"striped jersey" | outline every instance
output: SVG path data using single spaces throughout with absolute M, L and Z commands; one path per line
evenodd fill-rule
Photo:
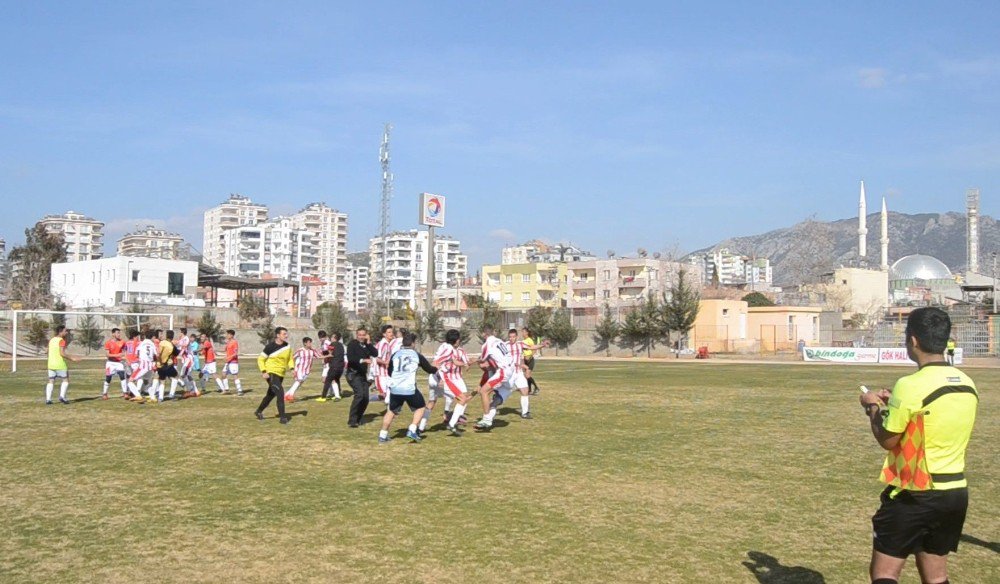
M 378 352 L 378 359 L 389 361 L 392 354 L 390 351 L 390 341 L 383 339 L 376 344 L 376 349 Z M 384 376 L 388 375 L 388 367 L 374 362 L 373 371 L 375 376 Z
M 515 366 L 511 358 L 509 344 L 492 335 L 487 338 L 483 344 L 480 359 L 482 361 L 489 361 L 492 368 L 505 370 L 509 372 Z
M 310 373 L 313 361 L 317 354 L 315 350 L 305 347 L 301 347 L 296 350 L 294 357 L 296 377 L 304 377 Z
M 190 354 L 190 338 L 186 335 L 184 335 L 179 338 L 177 342 L 177 346 L 179 351 L 179 358 L 183 359 L 185 356 Z
M 151 339 L 145 339 L 140 342 L 137 350 L 138 362 L 141 367 L 145 367 L 152 368 L 157 356 L 157 347 Z
M 515 367 L 519 367 L 523 364 L 524 352 L 527 344 L 522 341 L 515 341 L 513 342 L 508 342 L 512 362 Z

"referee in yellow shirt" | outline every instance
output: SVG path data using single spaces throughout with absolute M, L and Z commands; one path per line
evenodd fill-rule
M 861 403 L 868 417 L 874 437 L 887 452 L 880 479 L 886 486 L 881 496 L 881 506 L 873 517 L 873 548 L 870 569 L 873 584 L 896 584 L 908 556 L 914 554 L 922 582 L 928 584 L 948 583 L 947 555 L 957 550 L 968 506 L 968 494 L 965 467 L 966 450 L 976 416 L 978 395 L 974 382 L 964 373 L 950 365 L 943 357 L 951 331 L 949 315 L 939 308 L 927 307 L 914 310 L 907 321 L 905 339 L 908 356 L 919 365 L 916 372 L 899 379 L 891 391 L 861 394 Z
M 535 364 L 534 352 L 539 348 L 540 339 L 533 336 L 530 328 L 524 327 L 522 330 L 524 337 L 523 341 L 525 345 L 523 352 L 523 360 L 525 365 L 528 369 L 527 380 L 529 389 L 532 395 L 539 395 L 540 389 L 534 378 L 533 372 Z

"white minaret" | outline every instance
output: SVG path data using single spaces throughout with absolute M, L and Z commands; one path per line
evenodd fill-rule
M 868 231 L 866 225 L 866 201 L 864 183 L 862 179 L 861 183 L 859 204 L 858 253 L 859 258 L 864 258 L 866 255 L 866 237 Z
M 883 271 L 887 271 L 889 267 L 888 264 L 888 246 L 889 242 L 888 231 L 888 218 L 885 197 L 883 197 L 880 221 L 881 225 L 881 235 L 880 239 L 881 249 L 881 254 L 880 269 Z

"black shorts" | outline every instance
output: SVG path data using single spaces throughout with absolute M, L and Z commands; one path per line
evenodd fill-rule
M 529 371 L 533 371 L 535 364 L 535 360 L 534 355 L 530 357 L 524 358 L 524 364 L 528 367 Z
M 157 376 L 159 380 L 164 380 L 168 378 L 174 378 L 178 376 L 177 370 L 173 364 L 168 364 L 161 367 L 157 369 Z
M 425 407 L 426 403 L 421 393 L 417 391 L 409 395 L 400 395 L 392 394 L 390 390 L 390 395 L 389 408 L 393 413 L 398 415 L 401 412 L 403 404 L 407 404 L 412 411 Z
M 889 486 L 881 494 L 881 506 L 872 518 L 873 534 L 873 545 L 876 551 L 894 557 L 904 559 L 920 551 L 943 556 L 957 550 L 968 506 L 968 488 L 922 491 L 902 491 L 894 498 L 888 498 L 894 487 Z

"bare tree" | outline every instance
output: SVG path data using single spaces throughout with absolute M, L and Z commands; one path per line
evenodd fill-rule
M 64 262 L 66 255 L 63 235 L 55 233 L 48 233 L 43 226 L 37 225 L 33 228 L 25 230 L 25 241 L 24 245 L 13 248 L 8 256 L 13 276 L 10 281 L 9 297 L 11 301 L 20 302 L 23 308 L 28 309 L 48 308 L 51 304 L 51 267 L 53 263 Z

